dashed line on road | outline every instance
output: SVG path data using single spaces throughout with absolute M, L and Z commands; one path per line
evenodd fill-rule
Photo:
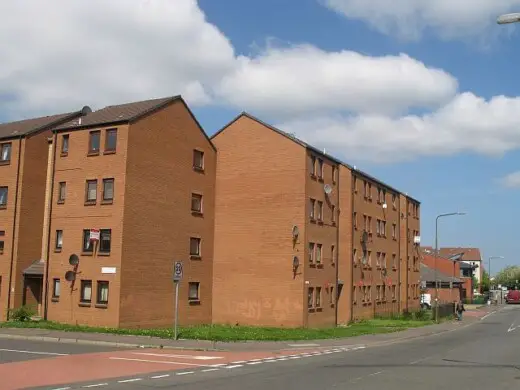
M 20 353 L 31 354 L 42 355 L 61 356 L 67 356 L 70 354 L 56 353 L 45 352 L 33 351 L 20 350 L 8 349 L 0 349 L 0 352 L 7 352 Z

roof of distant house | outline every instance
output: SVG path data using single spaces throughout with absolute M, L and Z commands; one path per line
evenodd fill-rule
M 99 110 L 94 111 L 83 117 L 74 119 L 56 128 L 56 130 L 68 130 L 85 128 L 106 125 L 111 125 L 132 122 L 137 120 L 151 113 L 159 110 L 177 100 L 182 100 L 181 96 L 173 96 L 164 98 L 154 99 L 109 106 L 103 108 Z
M 420 201 L 403 192 L 398 190 L 376 178 L 354 167 L 331 155 L 327 154 L 325 150 L 321 150 L 309 144 L 298 138 L 294 134 L 286 132 L 269 124 L 246 112 L 242 112 L 232 120 L 215 133 L 211 138 L 212 139 L 218 135 L 232 124 L 242 117 L 246 117 L 260 124 L 281 135 L 290 139 L 303 147 L 308 149 L 319 155 L 320 155 L 338 164 L 346 167 L 366 178 L 399 194 L 403 194 L 420 205 Z
M 55 127 L 76 117 L 89 110 L 87 106 L 82 110 L 77 112 L 73 112 L 27 119 L 18 121 L 0 124 L 0 139 L 15 138 L 22 137 Z
M 441 282 L 445 282 L 462 283 L 461 279 L 451 276 L 445 274 L 439 271 L 435 272 L 435 269 L 431 268 L 424 264 L 421 264 L 420 275 L 422 281 L 431 282 L 435 282 L 436 279 Z
M 467 261 L 481 261 L 482 259 L 481 253 L 479 248 L 463 247 L 447 247 L 443 248 L 440 248 L 439 251 L 442 256 L 449 257 L 454 256 L 452 255 L 462 254 L 462 259 L 460 260 Z

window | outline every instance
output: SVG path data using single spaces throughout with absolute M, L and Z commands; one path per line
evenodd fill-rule
M 392 227 L 392 238 L 395 239 L 397 238 L 397 228 L 396 224 L 393 224 Z
M 321 264 L 322 258 L 322 244 L 317 244 L 316 247 L 316 262 L 317 264 Z
M 378 193 L 378 200 L 377 198 L 378 203 L 382 203 L 382 192 L 381 188 L 378 187 L 377 189 Z
M 193 168 L 200 171 L 204 170 L 204 152 L 198 150 L 194 150 L 193 153 Z
M 382 300 L 385 301 L 386 301 L 386 287 L 384 284 L 381 286 L 382 294 Z
M 103 201 L 108 202 L 113 201 L 114 195 L 114 181 L 113 177 L 108 179 L 103 179 L 103 191 L 102 195 L 103 197 Z
M 314 261 L 315 243 L 311 242 L 309 244 L 309 262 L 312 264 Z
M 380 234 L 384 237 L 386 237 L 386 221 L 380 221 Z
M 323 202 L 321 201 L 317 201 L 318 210 L 317 211 L 317 220 L 322 221 L 323 217 Z
M 392 253 L 392 268 L 395 269 L 397 268 L 397 264 L 396 260 L 397 260 L 395 252 L 393 255 Z
M 191 204 L 191 211 L 194 212 L 198 213 L 202 213 L 202 202 L 203 196 L 200 194 L 198 194 L 192 193 Z
M 376 255 L 376 266 L 378 266 L 379 268 L 380 264 L 381 256 L 381 252 L 377 252 Z
M 89 133 L 89 154 L 98 154 L 100 150 L 100 138 L 101 132 L 99 131 L 93 131 Z
M 64 203 L 66 198 L 66 182 L 59 182 L 58 193 L 58 203 Z
M 200 299 L 199 295 L 200 287 L 200 283 L 198 282 L 189 282 L 189 286 L 188 297 L 189 301 L 199 301 Z
M 316 201 L 315 200 L 311 198 L 310 201 L 310 218 L 313 219 L 315 218 L 315 212 L 314 214 L 315 209 L 315 205 Z M 1 206 L 1 202 L 0 204 Z
M 99 305 L 107 305 L 108 303 L 109 289 L 109 282 L 107 281 L 98 281 L 97 284 L 97 298 L 96 303 Z
M 111 229 L 101 229 L 100 231 L 100 235 L 99 252 L 102 253 L 110 253 L 111 249 Z
M 83 232 L 83 245 L 82 252 L 89 253 L 93 252 L 93 244 L 91 240 L 90 239 L 90 229 L 84 229 Z
M 398 208 L 397 207 L 397 198 L 396 194 L 392 194 L 392 204 L 394 209 Z
M 86 202 L 96 202 L 97 196 L 97 180 L 87 180 L 86 185 Z
M 354 229 L 357 229 L 357 212 L 354 212 L 353 215 L 353 221 Z
M 384 269 L 385 268 L 387 267 L 386 260 L 386 254 L 387 253 L 383 252 L 381 254 L 381 265 Z
M 0 255 L 3 254 L 5 246 L 3 245 L 5 245 L 3 239 L 0 238 Z M 6 232 L 1 231 L 3 232 L 0 232 L 5 234 L 1 234 L 0 233 L 0 237 L 2 237 L 6 234 L 5 233 Z
M 332 166 L 332 182 L 335 183 L 336 183 L 337 179 L 336 177 L 337 175 L 337 170 L 336 166 Z
M 335 302 L 334 297 L 334 287 L 330 287 L 330 291 L 329 300 L 330 305 L 334 305 Z
M 368 188 L 368 184 L 365 180 L 364 182 L 364 197 L 367 198 L 368 198 L 369 194 Z
M 315 304 L 317 308 L 320 308 L 321 306 L 321 287 L 316 287 L 315 300 Z
M 63 245 L 63 231 L 61 230 L 56 230 L 56 237 L 55 246 L 55 250 L 61 250 Z
M 200 238 L 192 237 L 190 239 L 190 256 L 195 256 L 197 257 L 201 255 L 201 240 Z
M 106 129 L 105 148 L 105 152 L 115 152 L 117 147 L 117 129 L 108 129 L 107 131 Z
M 331 261 L 333 265 L 335 262 L 335 245 L 331 245 Z
M 367 251 L 367 265 L 370 266 L 371 266 L 372 262 L 371 264 L 371 253 L 372 253 L 371 251 Z
M 353 255 L 352 260 L 355 265 L 357 262 L 357 249 L 353 249 Z
M 60 283 L 60 279 L 56 278 L 54 280 L 53 278 L 53 283 L 52 298 L 54 298 L 56 299 L 60 297 L 61 287 Z
M 392 300 L 396 300 L 396 286 L 394 285 L 390 286 L 393 288 L 391 288 L 392 292 Z
M 316 158 L 315 156 L 311 156 L 311 166 L 310 168 L 311 172 L 311 176 L 315 176 L 316 174 Z
M 371 201 L 372 197 L 372 184 L 370 183 L 368 183 L 368 197 Z
M 66 134 L 61 137 L 61 154 L 63 155 L 68 154 L 69 148 L 69 136 L 70 135 Z
M 308 290 L 308 308 L 310 309 L 314 307 L 314 289 L 313 287 L 309 287 Z
M 0 187 L 0 208 L 3 207 L 5 208 L 7 206 L 8 192 L 8 187 Z
M 372 233 L 372 217 L 369 216 L 368 219 L 368 232 L 371 233 Z
M 323 177 L 323 175 L 324 163 L 322 159 L 318 159 L 318 176 L 321 180 Z
M 364 224 L 364 230 L 367 231 L 368 231 L 368 220 L 366 215 L 363 216 Z
M 331 205 L 331 220 L 333 224 L 336 222 L 336 212 L 335 205 Z
M 357 177 L 354 177 L 354 182 L 353 186 L 354 188 L 354 192 L 357 193 Z
M 0 163 L 2 163 L 6 164 L 10 162 L 11 158 L 11 143 L 3 143 L 5 144 L 0 144 Z
M 382 286 L 378 285 L 376 287 L 376 300 L 381 300 L 381 287 Z
M 377 235 L 380 235 L 380 221 L 381 220 L 377 219 L 376 224 L 376 231 Z
M 92 285 L 92 281 L 90 280 L 81 280 L 80 295 L 80 301 L 83 303 L 91 303 Z

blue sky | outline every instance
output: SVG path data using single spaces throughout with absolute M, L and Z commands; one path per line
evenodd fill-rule
M 520 191 L 520 107 L 518 74 L 520 36 L 515 26 L 497 26 L 495 20 L 500 13 L 520 11 L 520 0 L 494 2 L 439 0 L 434 2 L 365 0 L 266 0 L 259 2 L 235 0 L 96 0 L 75 2 L 51 0 L 28 0 L 0 3 L 0 122 L 77 109 L 88 103 L 94 109 L 107 105 L 182 93 L 209 134 L 214 133 L 243 109 L 322 148 L 422 201 L 422 244 L 432 244 L 436 214 L 464 210 L 468 215 L 441 220 L 440 245 L 481 247 L 484 256 L 505 255 L 504 264 L 520 264 L 516 254 L 516 222 L 520 217 L 516 201 Z M 29 8 L 37 16 L 27 23 Z

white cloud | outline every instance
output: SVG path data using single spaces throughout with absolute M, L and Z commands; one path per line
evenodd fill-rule
M 377 30 L 386 34 L 398 36 L 402 38 L 413 39 L 419 38 L 425 30 L 430 30 L 444 38 L 465 38 L 481 34 L 489 30 L 492 25 L 496 23 L 496 18 L 501 14 L 511 12 L 520 12 L 520 0 L 384 0 L 318 0 L 326 6 L 350 19 L 356 19 L 364 21 Z
M 520 171 L 516 171 L 507 175 L 500 179 L 500 182 L 504 187 L 509 188 L 520 188 Z
M 228 74 L 217 87 L 217 94 L 233 105 L 243 108 L 252 108 L 259 112 L 282 115 L 292 115 L 317 112 L 346 111 L 381 113 L 387 114 L 406 110 L 412 107 L 430 108 L 446 102 L 453 97 L 457 89 L 457 80 L 442 70 L 429 68 L 424 64 L 406 55 L 371 57 L 351 51 L 326 52 L 310 45 L 298 45 L 285 48 L 277 48 L 269 47 L 254 58 L 240 57 L 235 72 Z
M 497 96 L 487 101 L 470 93 L 465 93 L 456 96 L 450 103 L 431 113 L 420 116 L 411 115 L 402 117 L 392 117 L 376 115 L 362 115 L 353 117 L 331 116 L 309 119 L 304 118 L 279 124 L 280 129 L 294 133 L 305 141 L 320 147 L 324 147 L 332 153 L 345 158 L 379 162 L 390 162 L 411 160 L 420 156 L 450 155 L 461 152 L 473 152 L 488 156 L 498 156 L 506 152 L 520 148 L 520 98 L 512 98 Z
M 228 39 L 214 26 L 206 21 L 203 13 L 195 0 L 76 0 L 19 0 L 0 2 L 0 95 L 9 98 L 2 106 L 2 110 L 12 116 L 76 108 L 86 103 L 96 107 L 116 103 L 182 93 L 191 103 L 204 103 L 210 100 L 208 88 L 233 69 L 235 62 L 234 49 Z

